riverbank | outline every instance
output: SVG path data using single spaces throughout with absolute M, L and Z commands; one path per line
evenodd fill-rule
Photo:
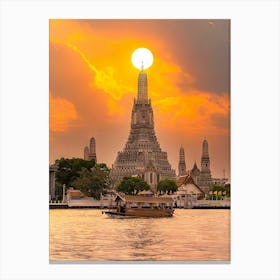
M 80 205 L 70 206 L 64 203 L 52 203 L 54 204 L 49 204 L 49 209 L 111 209 L 115 207 L 111 207 L 105 206 L 104 207 L 98 206 L 86 206 Z M 230 209 L 230 206 L 220 206 L 216 205 L 210 206 L 200 205 L 202 206 L 195 206 L 187 208 L 181 207 L 174 207 L 174 209 Z
M 86 197 L 71 199 L 69 199 L 65 202 L 49 202 L 49 209 L 78 209 L 82 208 L 87 209 L 87 208 L 98 209 L 111 209 L 116 207 L 115 197 L 109 196 L 111 197 L 105 197 L 100 200 L 93 199 L 92 197 Z M 199 200 L 192 198 L 193 199 L 183 200 L 184 199 L 178 200 L 174 200 L 173 208 L 184 209 L 230 209 L 231 204 L 230 197 L 222 200 Z

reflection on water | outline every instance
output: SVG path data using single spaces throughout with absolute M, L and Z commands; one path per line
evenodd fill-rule
M 204 210 L 176 209 L 174 213 L 174 217 L 168 218 L 147 218 L 117 219 L 109 218 L 102 214 L 101 210 L 89 209 L 54 209 L 50 211 L 50 261 L 59 261 L 112 261 L 121 260 L 125 261 L 136 260 L 143 260 L 147 261 L 151 260 L 188 261 L 201 261 L 214 260 L 225 261 L 230 260 L 230 210 Z

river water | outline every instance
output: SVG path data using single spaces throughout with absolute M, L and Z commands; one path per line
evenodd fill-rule
M 102 210 L 90 209 L 53 209 L 49 211 L 50 215 L 50 261 L 163 261 L 230 261 L 230 210 L 225 210 L 219 209 L 215 210 L 209 209 L 205 210 L 193 209 L 176 209 L 173 217 L 167 218 L 141 218 L 119 219 L 110 218 L 102 214 Z

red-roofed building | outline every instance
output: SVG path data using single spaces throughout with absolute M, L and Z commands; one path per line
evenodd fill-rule
M 187 174 L 189 175 L 181 176 L 178 178 L 176 183 L 178 187 L 178 192 L 177 190 L 176 194 L 181 196 L 188 195 L 194 196 L 199 199 L 201 199 L 205 197 L 205 193 L 204 192 L 195 182 L 191 175 Z

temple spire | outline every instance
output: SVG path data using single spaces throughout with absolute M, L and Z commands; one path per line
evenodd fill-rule
M 209 157 L 208 147 L 208 143 L 205 137 L 203 143 L 202 147 L 203 145 L 202 150 L 202 157 Z
M 178 168 L 179 176 L 187 175 L 186 174 L 186 170 L 185 155 L 184 149 L 181 145 L 179 152 L 179 161 Z
M 122 151 L 119 151 L 111 171 L 110 175 L 115 188 L 120 183 L 125 176 L 136 176 L 141 178 L 144 180 L 155 190 L 159 181 L 163 179 L 175 179 L 176 177 L 175 171 L 170 164 L 167 157 L 167 153 L 162 151 L 156 136 L 154 128 L 153 109 L 150 101 L 148 98 L 147 85 L 147 75 L 144 70 L 144 66 L 142 62 L 142 70 L 141 67 L 138 76 L 138 89 L 137 98 L 133 104 L 131 115 L 131 127 L 127 141 Z
M 148 101 L 148 88 L 147 75 L 144 71 L 144 69 L 143 60 L 142 63 L 141 70 L 138 76 L 138 92 L 137 101 L 141 103 L 144 102 L 144 103 Z
M 204 172 L 211 174 L 210 173 L 210 161 L 208 147 L 208 143 L 206 139 L 207 138 L 205 138 L 202 144 L 202 148 L 201 165 L 201 171 Z

